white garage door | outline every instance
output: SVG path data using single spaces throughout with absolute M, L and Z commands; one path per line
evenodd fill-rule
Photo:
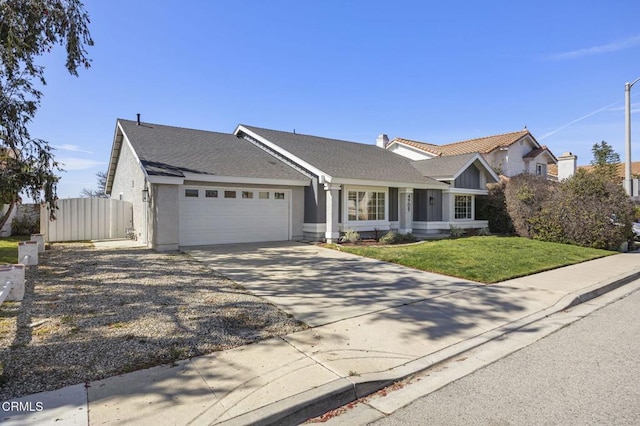
M 179 219 L 179 240 L 181 246 L 251 242 L 281 241 L 290 239 L 290 231 L 291 191 L 276 189 L 239 189 L 183 186 L 181 190 Z

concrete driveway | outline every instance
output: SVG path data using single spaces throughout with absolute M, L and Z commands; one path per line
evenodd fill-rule
M 477 283 L 409 268 L 328 249 L 310 244 L 290 242 L 241 244 L 195 247 L 183 250 L 223 274 L 257 295 L 262 296 L 296 318 L 314 327 L 395 307 L 467 290 L 482 285 Z

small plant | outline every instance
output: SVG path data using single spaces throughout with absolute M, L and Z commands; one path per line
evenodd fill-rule
M 477 234 L 479 236 L 490 236 L 491 234 L 491 233 L 488 227 L 485 227 L 478 229 Z
M 454 225 L 450 225 L 450 236 L 453 238 L 457 238 L 461 237 L 464 233 L 464 231 L 463 229 L 459 227 Z
M 394 231 L 390 231 L 387 233 L 379 239 L 379 242 L 383 244 L 396 244 L 399 240 L 399 234 Z
M 356 243 L 360 240 L 360 236 L 358 232 L 350 229 L 350 230 L 345 231 L 344 235 L 340 238 L 340 242 L 343 243 L 347 242 L 352 243 Z

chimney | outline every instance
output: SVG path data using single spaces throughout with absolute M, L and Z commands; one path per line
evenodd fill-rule
M 380 134 L 377 138 L 376 142 L 376 146 L 386 149 L 387 146 L 389 142 L 389 139 L 387 135 L 385 134 Z
M 139 127 L 140 123 L 140 115 L 142 114 L 138 113 L 136 114 L 137 116 L 137 124 Z
M 577 169 L 577 156 L 572 154 L 571 152 L 564 152 L 558 159 L 558 181 L 562 181 L 569 178 L 574 175 Z

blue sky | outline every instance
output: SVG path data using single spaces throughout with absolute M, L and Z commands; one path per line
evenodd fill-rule
M 116 118 L 134 119 L 141 112 L 142 121 L 231 133 L 238 123 L 374 144 L 379 133 L 438 144 L 520 130 L 526 125 L 540 143 L 548 145 L 557 156 L 568 150 L 579 156 L 578 164 L 589 164 L 592 144 L 605 140 L 624 158 L 624 84 L 640 76 L 640 1 L 512 1 L 337 1 L 263 0 L 157 1 L 89 0 L 84 2 L 92 20 L 90 28 L 96 45 L 89 50 L 93 66 L 72 78 L 64 68 L 64 52 L 59 48 L 39 62 L 46 67 L 47 84 L 40 109 L 31 127 L 32 136 L 48 140 L 56 149 L 56 158 L 66 165 L 58 190 L 60 198 L 77 197 L 82 187 L 96 187 L 95 173 L 107 169 Z M 634 137 L 632 160 L 640 160 L 640 84 L 632 90 Z

